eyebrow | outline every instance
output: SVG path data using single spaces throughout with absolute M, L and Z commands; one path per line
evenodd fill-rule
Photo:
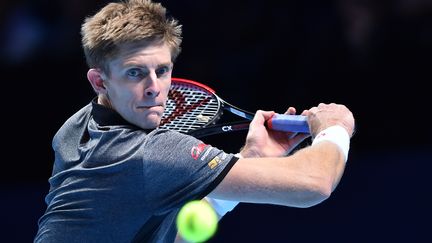
M 144 66 L 139 64 L 137 64 L 134 62 L 126 62 L 128 63 L 124 63 L 123 66 L 125 68 L 134 66 L 136 67 L 148 69 L 148 66 Z M 164 63 L 158 64 L 156 68 L 164 67 L 167 66 L 171 68 L 172 68 L 173 64 L 172 62 L 167 62 L 169 63 Z

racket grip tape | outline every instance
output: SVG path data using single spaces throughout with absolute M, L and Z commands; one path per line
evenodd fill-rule
M 280 114 L 276 114 L 270 119 L 266 122 L 266 125 L 269 129 L 279 131 L 290 132 L 294 132 L 309 133 L 309 126 L 307 122 L 307 117 L 302 115 L 292 115 Z

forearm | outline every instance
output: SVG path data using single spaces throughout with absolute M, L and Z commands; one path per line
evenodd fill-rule
M 281 180 L 273 183 L 280 183 L 282 187 L 279 192 L 278 184 L 276 184 L 276 190 L 273 191 L 274 195 L 268 196 L 274 200 L 273 203 L 290 206 L 301 207 L 309 207 L 320 203 L 329 197 L 338 184 L 342 176 L 345 166 L 345 159 L 343 154 L 338 147 L 333 143 L 326 141 L 298 151 L 298 152 L 291 156 L 283 158 L 277 158 L 279 165 L 274 170 L 273 174 Z
M 321 190 L 325 195 L 329 196 L 337 186 L 343 174 L 345 167 L 345 158 L 344 154 L 337 145 L 331 142 L 327 141 L 322 142 L 298 151 L 298 152 L 292 156 L 298 157 L 297 156 L 301 157 L 304 162 L 299 164 L 302 168 L 303 173 L 309 174 L 307 177 L 316 178 L 320 185 L 322 185 Z
M 338 183 L 343 172 L 345 163 L 343 154 L 337 145 L 328 141 L 323 141 L 319 143 L 300 150 L 288 157 L 268 158 L 254 158 L 240 159 L 233 167 L 225 178 L 213 192 L 208 196 L 230 200 L 235 200 L 243 202 L 260 203 L 266 203 L 297 207 L 309 207 L 317 204 L 329 197 L 331 193 Z

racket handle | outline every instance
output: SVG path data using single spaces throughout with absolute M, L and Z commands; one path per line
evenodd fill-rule
M 294 132 L 309 133 L 309 126 L 307 122 L 307 117 L 302 115 L 294 115 L 276 114 L 270 119 L 266 122 L 267 127 L 270 129 L 280 131 L 290 132 Z

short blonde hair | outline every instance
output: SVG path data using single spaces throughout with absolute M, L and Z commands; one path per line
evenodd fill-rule
M 109 73 L 108 63 L 109 59 L 116 56 L 119 50 L 119 46 L 123 44 L 147 41 L 161 41 L 169 46 L 173 62 L 180 52 L 182 30 L 176 19 L 166 17 L 166 9 L 159 3 L 155 3 L 150 0 L 129 0 L 116 3 L 109 3 L 93 16 L 86 18 L 81 29 L 82 39 L 82 43 L 87 63 L 90 68 L 100 68 L 107 73 Z

